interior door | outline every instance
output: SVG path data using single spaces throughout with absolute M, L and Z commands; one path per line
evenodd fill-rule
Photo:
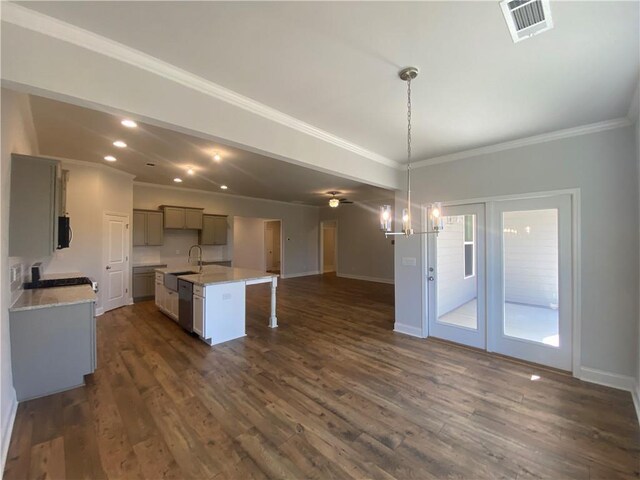
M 485 204 L 468 204 L 470 205 L 449 206 L 444 209 L 444 230 L 437 235 L 429 235 L 427 242 L 427 274 L 429 335 L 478 348 L 486 349 L 485 243 Z
M 274 233 L 272 228 L 265 228 L 265 238 L 266 260 L 266 269 L 268 270 L 273 268 L 273 257 L 274 257 L 273 253 Z
M 492 207 L 492 232 L 490 285 L 491 291 L 489 334 L 489 350 L 525 360 L 565 370 L 572 370 L 572 236 L 571 198 L 568 194 L 549 197 L 495 202 Z
M 128 217 L 110 214 L 105 214 L 103 226 L 104 272 L 102 286 L 103 296 L 102 294 L 104 312 L 110 310 L 123 306 L 127 303 L 128 283 Z

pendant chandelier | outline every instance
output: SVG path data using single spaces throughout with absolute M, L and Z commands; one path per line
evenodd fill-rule
M 380 227 L 387 238 L 389 236 L 400 235 L 408 236 L 416 234 L 428 234 L 433 233 L 437 235 L 444 227 L 441 206 L 440 202 L 429 205 L 429 222 L 431 230 L 416 232 L 412 229 L 411 214 L 411 128 L 412 115 L 411 92 L 411 82 L 418 76 L 418 69 L 415 67 L 409 67 L 402 69 L 399 73 L 400 79 L 406 82 L 407 86 L 407 208 L 403 209 L 402 214 L 402 231 L 398 232 L 392 232 L 393 211 L 390 205 L 382 205 L 380 208 Z

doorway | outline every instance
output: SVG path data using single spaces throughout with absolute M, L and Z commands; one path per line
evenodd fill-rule
M 334 219 L 333 221 L 325 221 L 321 222 L 320 261 L 321 273 L 329 273 L 337 271 L 337 223 Z
M 572 370 L 573 325 L 573 219 L 571 194 L 564 194 L 522 199 L 506 199 L 473 204 L 448 206 L 444 210 L 444 230 L 437 236 L 431 236 L 427 241 L 427 286 L 429 335 L 486 350 L 564 370 Z
M 281 220 L 269 220 L 264 222 L 265 233 L 264 240 L 265 250 L 265 270 L 270 273 L 281 274 Z
M 129 216 L 125 214 L 111 213 L 105 213 L 103 219 L 103 267 L 102 292 L 103 308 L 105 312 L 128 304 L 129 264 Z

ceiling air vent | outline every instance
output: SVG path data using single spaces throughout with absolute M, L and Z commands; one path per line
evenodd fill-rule
M 500 4 L 512 38 L 515 43 L 553 28 L 549 0 L 504 0 Z

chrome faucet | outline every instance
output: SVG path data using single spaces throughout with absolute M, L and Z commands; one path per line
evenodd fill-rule
M 199 273 L 202 273 L 203 266 L 202 261 L 202 250 L 201 246 L 196 244 L 190 247 L 188 257 L 188 262 L 190 266 L 191 264 L 191 253 L 194 248 L 197 248 L 199 252 L 198 259 Z

